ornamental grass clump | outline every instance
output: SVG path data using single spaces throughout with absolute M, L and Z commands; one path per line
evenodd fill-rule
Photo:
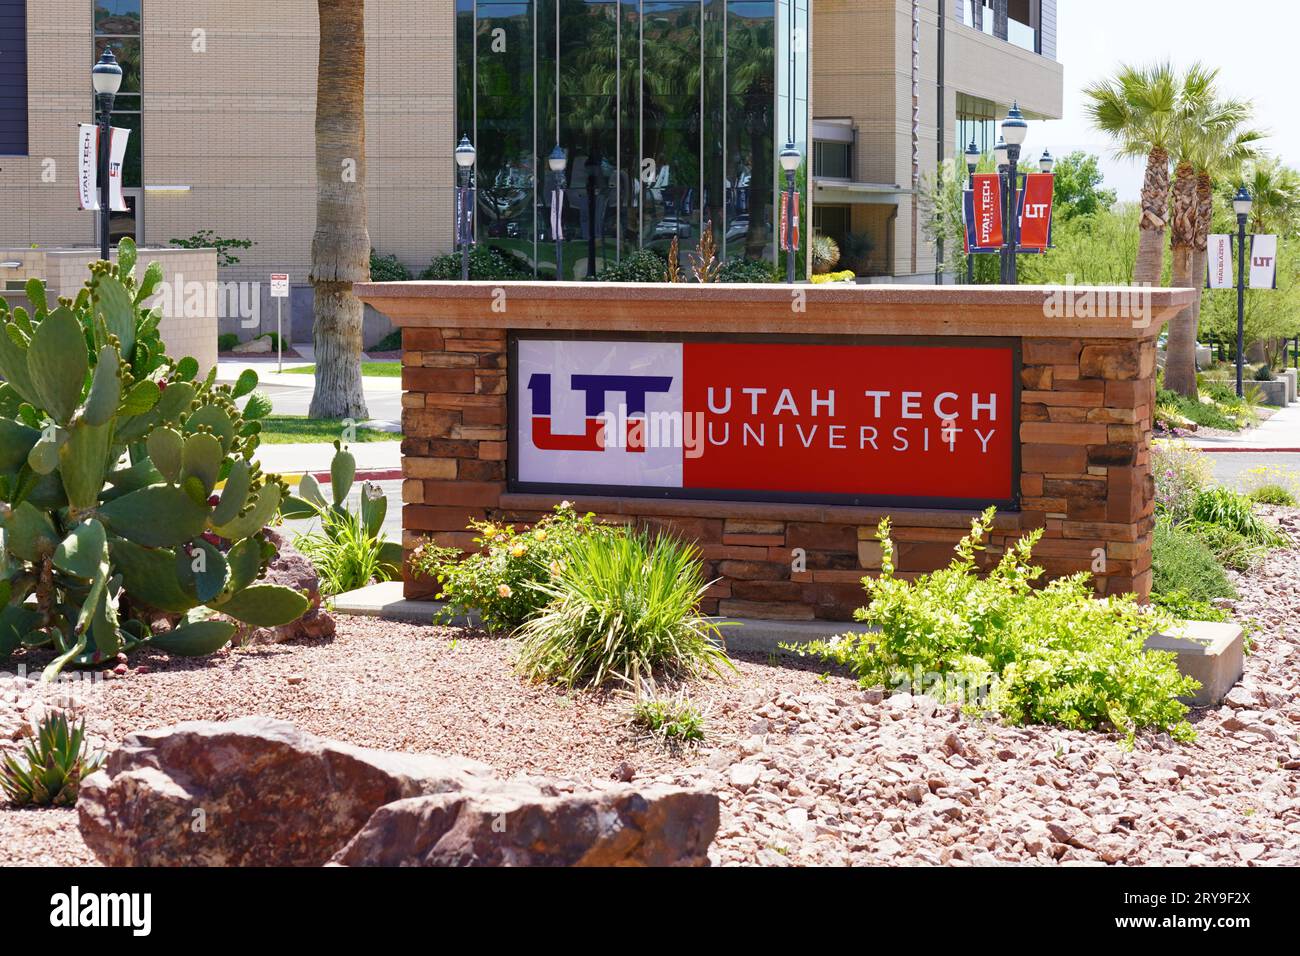
M 518 668 L 527 678 L 574 687 L 595 687 L 614 682 L 635 687 L 658 676 L 697 678 L 732 666 L 723 648 L 719 625 L 700 613 L 699 604 L 708 584 L 696 548 L 674 538 L 635 532 L 617 536 L 590 536 L 576 541 L 563 569 L 548 582 L 532 585 L 548 601 L 543 609 L 516 632 L 521 640 Z
M 848 667 L 864 686 L 929 693 L 945 702 L 963 704 L 973 712 L 997 716 L 1009 724 L 1053 724 L 1075 729 L 1117 730 L 1132 738 L 1141 729 L 1165 730 L 1181 741 L 1194 738 L 1181 697 L 1191 696 L 1200 684 L 1179 674 L 1173 653 L 1145 650 L 1144 638 L 1173 622 L 1164 612 L 1139 606 L 1132 596 L 1094 599 L 1086 572 L 1034 587 L 1043 571 L 1029 563 L 1042 531 L 1035 531 L 1011 546 L 984 578 L 977 575 L 976 558 L 993 523 L 993 508 L 972 522 L 971 532 L 957 546 L 950 567 L 908 582 L 894 577 L 894 550 L 888 518 L 878 526 L 883 555 L 880 579 L 863 579 L 871 601 L 855 618 L 879 629 L 879 633 L 851 634 L 829 641 L 787 648 Z

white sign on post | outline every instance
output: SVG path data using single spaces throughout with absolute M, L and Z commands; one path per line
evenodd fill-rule
M 1213 289 L 1224 289 L 1234 287 L 1231 245 L 1230 237 L 1225 234 L 1219 235 L 1208 236 L 1207 256 L 1208 274 L 1208 288 Z
M 277 338 L 278 372 L 283 372 L 283 347 L 282 316 L 283 300 L 289 297 L 290 279 L 289 274 L 272 274 L 270 278 L 271 289 L 270 294 L 277 302 Z
M 1276 271 L 1277 235 L 1254 235 L 1250 247 L 1249 272 L 1249 288 L 1254 289 L 1275 289 Z

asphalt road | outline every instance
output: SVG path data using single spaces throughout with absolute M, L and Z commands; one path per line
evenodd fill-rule
M 1241 478 L 1246 472 L 1264 465 L 1277 466 L 1293 472 L 1300 478 L 1300 454 L 1290 453 L 1262 453 L 1250 452 L 1220 453 L 1208 452 L 1209 457 L 1213 464 L 1215 481 L 1220 484 L 1235 487 L 1240 487 Z

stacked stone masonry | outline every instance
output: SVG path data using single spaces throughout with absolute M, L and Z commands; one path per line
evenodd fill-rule
M 1090 570 L 1100 594 L 1150 593 L 1154 493 L 1149 450 L 1155 389 L 1155 346 L 1152 338 L 1024 338 L 1022 342 L 1020 511 L 999 513 L 983 561 L 995 562 L 1007 545 L 1032 529 L 1044 529 L 1034 559 L 1053 577 Z M 576 497 L 575 504 L 608 520 L 672 532 L 699 544 L 709 577 L 719 579 L 708 592 L 705 611 L 732 616 L 777 619 L 848 619 L 863 602 L 862 576 L 879 572 L 882 551 L 875 537 L 877 523 L 886 513 L 892 518 L 898 576 L 910 578 L 946 565 L 975 513 L 967 511 L 868 508 L 820 505 Z M 456 327 L 407 327 L 403 328 L 404 544 L 408 552 L 426 539 L 468 551 L 476 546 L 466 524 L 478 518 L 528 524 L 550 510 L 559 497 L 509 493 L 507 486 L 507 338 L 505 330 Z M 406 595 L 425 598 L 435 590 L 434 582 L 407 578 Z

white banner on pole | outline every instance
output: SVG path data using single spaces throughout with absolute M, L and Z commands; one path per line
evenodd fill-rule
M 98 210 L 97 126 L 89 124 L 79 124 L 78 153 L 79 165 L 78 180 L 80 208 L 84 210 Z
M 1250 246 L 1249 275 L 1249 289 L 1275 289 L 1277 239 L 1277 235 L 1254 235 Z
M 78 179 L 79 199 L 81 210 L 99 211 L 99 185 L 98 177 L 99 158 L 98 143 L 98 127 L 92 124 L 80 124 L 78 142 Z M 122 176 L 130 133 L 129 129 L 112 128 L 110 140 L 110 204 L 113 211 L 124 212 L 128 210 L 123 191 L 123 181 Z
M 1208 288 L 1215 289 L 1233 288 L 1234 284 L 1232 268 L 1231 241 L 1229 235 L 1209 235 L 1208 240 L 1207 255 L 1208 277 Z

